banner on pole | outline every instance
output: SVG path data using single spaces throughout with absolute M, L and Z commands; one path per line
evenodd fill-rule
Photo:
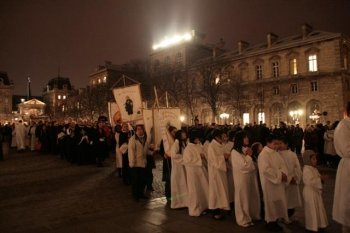
M 165 151 L 169 150 L 171 145 L 173 142 L 168 132 L 168 128 L 169 126 L 173 126 L 179 129 L 181 128 L 180 113 L 180 109 L 178 108 L 162 108 L 158 109 L 153 109 L 154 124 L 155 136 L 155 143 L 158 145 L 162 139 Z
M 142 102 L 141 98 L 140 85 L 136 84 L 134 85 L 118 88 L 113 89 L 113 93 L 120 112 L 122 121 L 125 122 L 129 122 L 143 120 L 142 113 Z

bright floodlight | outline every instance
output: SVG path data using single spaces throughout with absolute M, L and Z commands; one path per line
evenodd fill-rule
M 153 50 L 158 50 L 156 49 L 168 47 L 173 45 L 192 40 L 193 36 L 193 34 L 189 33 L 187 33 L 183 35 L 176 35 L 170 38 L 169 37 L 165 37 L 164 40 L 157 44 L 155 44 L 152 46 Z

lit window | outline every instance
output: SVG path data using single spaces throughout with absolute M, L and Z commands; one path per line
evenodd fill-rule
M 308 56 L 309 68 L 309 72 L 314 72 L 318 71 L 317 62 L 317 55 L 315 54 L 310 55 Z
M 265 123 L 265 113 L 263 112 L 259 112 L 258 114 L 258 118 L 259 124 L 260 122 Z
M 25 100 L 23 97 L 21 100 L 22 104 Z
M 318 86 L 317 81 L 313 81 L 309 84 L 311 84 L 311 91 L 314 92 L 318 91 Z
M 274 78 L 279 77 L 279 62 L 275 61 L 277 62 L 274 62 L 272 63 L 273 75 Z
M 94 79 L 92 82 L 92 83 L 94 86 L 96 82 L 95 81 Z
M 297 94 L 298 92 L 298 88 L 297 84 L 291 84 L 291 93 L 293 94 Z
M 280 91 L 279 86 L 275 86 L 274 88 L 273 86 L 273 95 L 279 95 L 280 93 Z
M 67 96 L 63 95 L 63 99 L 66 99 L 66 97 Z
M 107 77 L 105 75 L 103 78 L 103 82 L 106 83 L 107 79 Z
M 61 95 L 57 95 L 59 96 L 56 98 L 61 99 Z
M 101 83 L 101 79 L 98 79 L 98 83 L 100 84 Z
M 249 119 L 249 113 L 243 113 L 243 125 L 249 124 L 250 120 Z
M 297 59 L 293 58 L 295 59 L 291 59 L 289 62 L 290 68 L 290 74 L 292 75 L 296 75 L 297 73 Z
M 256 76 L 257 80 L 261 80 L 263 76 L 263 72 L 262 65 L 257 65 L 256 68 Z

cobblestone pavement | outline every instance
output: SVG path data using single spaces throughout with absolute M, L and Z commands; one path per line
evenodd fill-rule
M 157 167 L 154 171 L 154 187 L 156 191 L 152 193 L 152 200 L 136 202 L 132 199 L 130 187 L 124 186 L 119 178 L 115 176 L 113 156 L 106 161 L 106 166 L 101 168 L 93 166 L 80 166 L 68 163 L 59 159 L 58 156 L 27 152 L 23 153 L 16 153 L 12 151 L 10 155 L 5 156 L 5 161 L 0 161 L 0 233 L 32 233 L 51 232 L 58 233 L 85 232 L 89 233 L 130 232 L 151 233 L 164 232 L 174 233 L 195 232 L 207 233 L 222 232 L 266 232 L 263 221 L 257 223 L 253 228 L 242 228 L 237 226 L 232 215 L 228 215 L 223 221 L 215 221 L 210 216 L 194 217 L 188 217 L 186 209 L 176 210 L 171 210 L 163 198 L 163 185 L 161 181 L 161 162 L 157 161 Z M 335 170 L 328 169 L 320 171 L 329 175 L 330 179 L 325 185 L 324 200 L 330 223 L 326 231 L 334 233 L 340 231 L 339 225 L 332 221 L 330 216 L 333 197 Z M 283 225 L 285 232 L 304 232 L 303 225 L 303 210 L 299 208 L 296 212 L 297 222 L 287 226 Z

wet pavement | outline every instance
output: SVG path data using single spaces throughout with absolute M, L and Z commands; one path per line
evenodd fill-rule
M 104 233 L 115 232 L 137 232 L 148 233 L 167 232 L 172 233 L 199 232 L 203 233 L 226 232 L 269 232 L 265 229 L 263 221 L 257 222 L 252 228 L 241 228 L 235 223 L 233 214 L 228 214 L 223 221 L 215 221 L 210 215 L 198 217 L 189 217 L 186 209 L 174 210 L 170 209 L 163 196 L 163 184 L 161 180 L 162 163 L 157 161 L 157 167 L 154 171 L 154 190 L 150 200 L 136 202 L 131 196 L 131 187 L 122 185 L 122 180 L 116 176 L 114 165 L 114 159 L 112 155 L 106 162 L 106 166 L 99 168 L 92 165 L 80 166 L 63 161 L 57 156 L 29 152 L 19 153 L 12 151 L 5 157 L 5 161 L 0 161 L 0 233 L 20 233 L 60 232 L 64 233 L 77 232 L 100 232 Z M 330 179 L 324 184 L 324 201 L 330 224 L 326 231 L 334 233 L 340 232 L 340 226 L 331 220 L 331 211 L 333 196 L 335 173 L 335 169 L 321 169 L 321 173 L 328 174 Z M 303 223 L 303 208 L 296 210 L 296 221 L 289 225 L 282 225 L 285 232 L 304 232 Z

